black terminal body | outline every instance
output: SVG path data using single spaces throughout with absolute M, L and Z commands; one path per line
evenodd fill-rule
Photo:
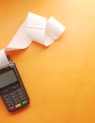
M 9 56 L 8 55 L 9 62 L 10 63 L 6 65 L 1 67 L 0 70 L 0 95 L 9 112 L 12 112 L 17 110 L 29 104 L 29 97 L 24 86 L 18 71 L 15 64 L 14 64 Z

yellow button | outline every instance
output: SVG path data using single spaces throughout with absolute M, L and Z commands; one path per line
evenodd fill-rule
M 14 106 L 17 108 L 21 107 L 21 103 L 17 104 Z

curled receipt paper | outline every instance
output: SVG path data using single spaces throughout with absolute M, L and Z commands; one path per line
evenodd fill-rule
M 14 50 L 18 50 L 27 48 L 32 42 L 33 41 L 34 41 L 41 44 L 45 46 L 49 46 L 50 45 L 56 40 L 60 37 L 60 36 L 65 30 L 65 26 L 64 26 L 53 17 L 51 17 L 48 19 L 44 17 L 37 15 L 33 13 L 29 12 L 26 18 L 16 33 L 13 38 L 8 45 L 4 49 L 0 50 L 0 67 L 9 63 L 9 62 L 6 55 L 6 51 Z

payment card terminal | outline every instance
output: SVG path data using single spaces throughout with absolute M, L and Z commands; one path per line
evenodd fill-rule
M 29 97 L 24 86 L 20 76 L 17 69 L 15 64 L 14 64 L 9 56 L 8 55 L 9 62 L 10 63 L 0 68 L 0 95 L 5 105 L 9 112 L 12 112 L 17 110 L 29 104 Z

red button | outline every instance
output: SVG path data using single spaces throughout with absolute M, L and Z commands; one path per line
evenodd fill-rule
M 9 110 L 14 110 L 15 108 L 16 107 L 13 106 L 9 107 Z

